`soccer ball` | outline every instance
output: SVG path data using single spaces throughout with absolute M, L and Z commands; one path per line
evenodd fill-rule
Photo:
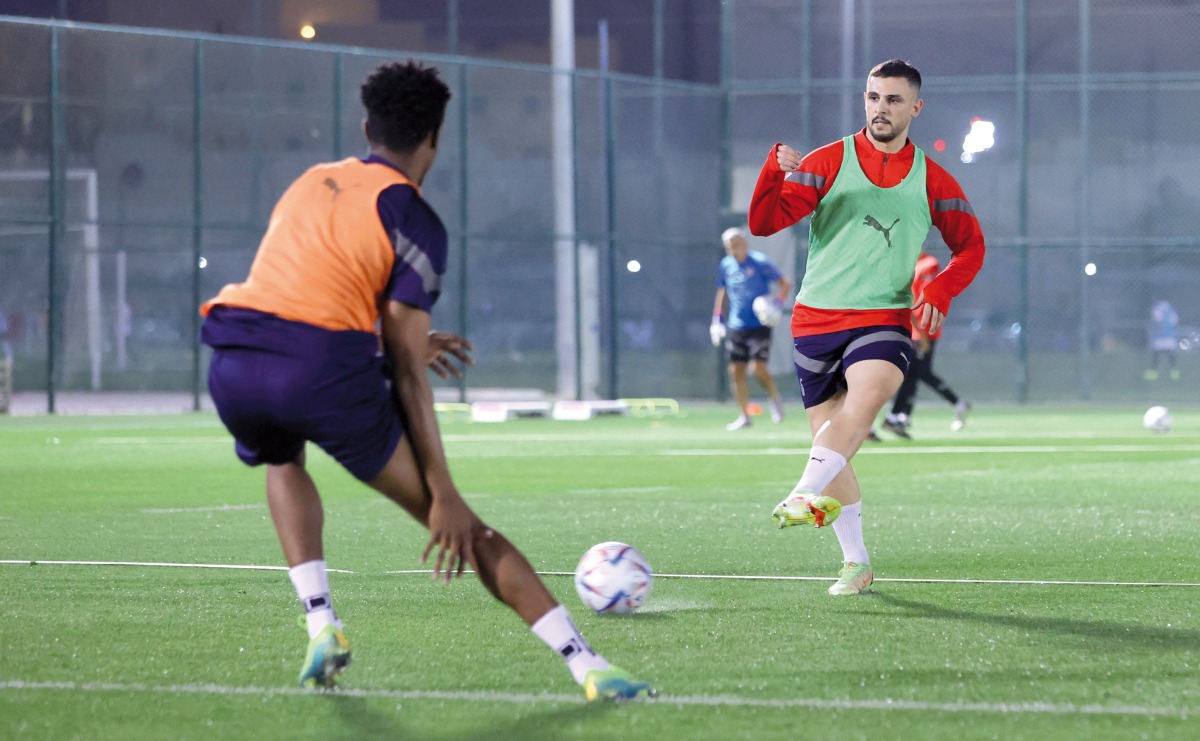
M 1145 428 L 1153 432 L 1161 434 L 1169 432 L 1172 427 L 1172 418 L 1168 409 L 1163 406 L 1153 406 L 1144 413 L 1143 420 L 1143 424 Z
M 779 322 L 782 317 L 783 309 L 780 303 L 774 297 L 766 295 L 756 297 L 752 303 L 752 308 L 753 312 L 763 326 L 769 327 L 773 327 Z
M 612 541 L 595 545 L 584 554 L 575 572 L 575 587 L 580 598 L 587 607 L 598 613 L 630 613 L 639 608 L 651 591 L 653 581 L 650 566 L 641 553 L 628 544 Z

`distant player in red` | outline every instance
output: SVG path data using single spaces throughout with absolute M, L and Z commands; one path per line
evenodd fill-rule
M 874 580 L 861 527 L 861 490 L 849 461 L 865 440 L 880 409 L 897 392 L 914 357 L 910 333 L 914 311 L 920 327 L 931 334 L 939 331 L 952 300 L 971 282 L 983 264 L 985 244 L 976 216 L 956 180 L 908 140 L 909 125 L 922 109 L 920 72 L 910 63 L 893 58 L 870 71 L 864 95 L 866 128 L 805 155 L 785 144 L 774 144 L 760 173 L 747 218 L 753 235 L 771 235 L 811 215 L 808 260 L 792 319 L 797 374 L 813 437 L 809 460 L 793 492 L 773 510 L 773 517 L 781 527 L 803 523 L 824 525 L 826 512 L 841 511 L 833 525 L 842 549 L 844 565 L 831 595 L 858 594 Z M 953 254 L 949 264 L 914 298 L 911 288 L 916 263 L 930 226 L 938 228 Z
M 912 340 L 917 347 L 913 362 L 896 396 L 891 409 L 883 424 L 884 428 L 905 439 L 912 438 L 908 431 L 919 384 L 924 382 L 955 408 L 955 419 L 951 425 L 952 432 L 961 430 L 965 424 L 967 415 L 971 407 L 970 403 L 962 400 L 946 382 L 933 371 L 934 352 L 942 331 L 930 332 L 921 328 L 918 321 L 913 322 Z M 912 290 L 914 296 L 919 296 L 938 274 L 940 267 L 938 259 L 932 254 L 922 252 L 917 262 Z
M 303 686 L 327 689 L 350 660 L 350 648 L 330 596 L 323 542 L 324 513 L 318 490 L 305 465 L 305 443 L 316 443 L 358 479 L 397 503 L 431 532 L 421 560 L 436 554 L 432 574 L 449 580 L 470 565 L 489 592 L 523 618 L 535 634 L 560 655 L 589 700 L 630 698 L 648 694 L 651 688 L 595 654 L 515 545 L 483 522 L 467 505 L 451 478 L 439 431 L 426 366 L 445 372 L 450 366 L 445 352 L 467 359 L 465 342 L 452 335 L 430 335 L 430 310 L 440 295 L 449 250 L 446 229 L 419 189 L 433 163 L 450 92 L 435 70 L 411 63 L 378 66 L 361 87 L 369 155 L 313 166 L 293 182 L 278 202 L 245 282 L 228 285 L 203 306 L 203 341 L 213 348 L 208 384 L 219 416 L 234 437 L 237 455 L 248 465 L 266 465 L 267 501 L 296 592 L 306 611 L 309 645 L 299 680 Z

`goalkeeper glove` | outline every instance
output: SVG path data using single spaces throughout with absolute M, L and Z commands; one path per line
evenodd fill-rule
M 710 328 L 710 338 L 714 347 L 719 347 L 726 335 L 726 328 L 719 315 L 714 315 Z

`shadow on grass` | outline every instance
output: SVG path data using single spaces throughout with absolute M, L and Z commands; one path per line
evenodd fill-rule
M 1200 644 L 1200 631 L 1161 627 L 1111 621 L 988 613 L 951 608 L 940 605 L 899 597 L 889 593 L 873 592 L 869 596 L 878 604 L 904 609 L 916 617 L 974 622 L 1017 628 L 1034 632 L 1067 634 L 1105 640 L 1104 646 L 1110 647 L 1116 643 L 1131 643 L 1140 649 L 1183 650 L 1196 651 Z
M 530 708 L 521 711 L 523 716 L 513 721 L 473 728 L 462 728 L 461 718 L 447 723 L 446 733 L 430 735 L 426 730 L 413 730 L 403 720 L 403 711 L 398 708 L 393 712 L 372 709 L 370 698 L 341 695 L 335 693 L 321 693 L 332 704 L 343 727 L 335 737 L 349 741 L 366 741 L 370 739 L 405 739 L 409 738 L 442 739 L 457 741 L 494 741 L 498 739 L 519 739 L 523 741 L 551 741 L 562 737 L 562 729 L 585 725 L 615 709 L 618 705 L 607 702 L 584 703 L 576 704 L 571 704 L 543 712 Z
M 371 708 L 367 698 L 341 695 L 334 693 L 322 693 L 333 706 L 343 727 L 337 737 L 351 741 L 361 741 L 365 739 L 397 739 L 410 738 L 411 734 L 405 726 L 398 714 L 392 713 L 385 714 Z
M 546 712 L 533 712 L 511 723 L 448 736 L 456 741 L 495 741 L 499 739 L 519 739 L 523 741 L 552 741 L 563 738 L 565 729 L 576 727 L 578 731 L 589 722 L 602 717 L 615 707 L 610 703 L 595 702 L 574 706 L 569 706 Z

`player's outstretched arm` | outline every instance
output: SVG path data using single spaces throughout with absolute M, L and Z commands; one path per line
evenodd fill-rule
M 451 479 L 433 405 L 432 391 L 426 371 L 430 340 L 430 315 L 424 311 L 397 301 L 387 301 L 382 314 L 382 338 L 392 367 L 393 387 L 423 482 L 430 498 L 429 527 L 430 539 L 421 558 L 424 562 L 436 548 L 433 576 L 444 574 L 446 581 L 461 574 L 467 564 L 474 563 L 473 536 L 483 525 L 466 504 Z

